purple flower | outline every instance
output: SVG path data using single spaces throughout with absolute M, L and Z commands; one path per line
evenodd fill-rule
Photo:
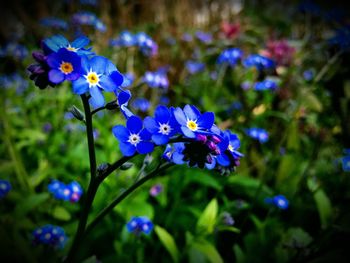
M 214 113 L 208 112 L 201 114 L 199 110 L 195 106 L 191 105 L 186 105 L 183 110 L 178 107 L 174 110 L 174 115 L 177 121 L 180 125 L 181 130 L 184 135 L 189 138 L 196 138 L 196 134 L 210 134 L 209 130 L 211 129 L 214 123 Z
M 161 184 L 155 184 L 157 185 L 153 185 L 150 190 L 149 192 L 151 196 L 155 197 L 156 196 L 160 194 L 163 190 L 163 185 Z
M 143 124 L 141 119 L 137 116 L 132 116 L 127 119 L 126 127 L 121 125 L 117 125 L 113 127 L 112 131 L 114 135 L 119 141 L 119 147 L 121 151 L 124 156 L 132 156 L 137 152 L 141 154 L 146 154 L 152 152 L 154 148 L 154 144 L 150 141 L 151 139 L 151 134 L 145 129 L 143 129 Z
M 30 73 L 29 79 L 34 80 L 36 87 L 37 85 L 40 89 L 44 89 L 48 86 L 55 86 L 56 84 L 50 81 L 49 78 L 48 74 L 50 70 L 50 68 L 46 61 L 47 57 L 42 53 L 37 51 L 32 53 L 33 58 L 39 63 L 33 64 L 31 64 L 27 69 Z
M 137 217 L 132 217 L 128 223 L 126 225 L 127 230 L 131 233 L 133 233 L 136 235 L 140 235 L 142 232 L 149 235 L 153 228 L 153 224 L 150 220 L 150 219 L 144 216 L 139 216 Z
M 164 106 L 158 106 L 155 111 L 155 118 L 149 117 L 149 116 L 145 118 L 144 123 L 145 128 L 152 134 L 152 140 L 158 145 L 162 145 L 168 143 L 169 139 L 178 132 L 178 125 L 173 114 L 173 109 L 169 109 Z
M 75 52 L 69 51 L 65 48 L 60 48 L 57 53 L 51 53 L 47 58 L 47 63 L 51 69 L 48 74 L 49 80 L 53 83 L 58 84 L 64 81 L 64 80 L 68 80 L 72 81 L 76 80 L 80 77 L 81 65 L 81 58 Z
M 196 35 L 197 39 L 206 44 L 210 44 L 213 40 L 213 37 L 211 33 L 207 33 L 202 31 L 199 31 L 195 32 L 195 37 Z

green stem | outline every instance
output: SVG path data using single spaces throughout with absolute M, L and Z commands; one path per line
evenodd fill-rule
M 137 188 L 142 185 L 149 180 L 153 178 L 159 173 L 164 171 L 168 168 L 174 165 L 173 163 L 165 163 L 154 170 L 136 182 L 118 196 L 108 205 L 100 212 L 97 216 L 87 227 L 85 233 L 86 234 L 91 230 L 117 205 L 122 201 Z
M 88 145 L 89 156 L 90 166 L 90 180 L 87 192 L 86 197 L 81 214 L 77 230 L 71 247 L 65 260 L 65 262 L 74 262 L 78 249 L 83 237 L 87 222 L 88 217 L 97 189 L 99 185 L 98 180 L 96 180 L 96 159 L 94 143 L 93 132 L 92 119 L 92 115 L 90 111 L 90 106 L 88 100 L 88 98 L 84 95 L 81 96 L 84 108 L 86 124 L 86 130 Z
M 315 78 L 314 82 L 316 83 L 320 81 L 327 72 L 329 69 L 337 60 L 342 53 L 342 50 L 340 50 L 334 55 L 333 56 L 323 67 L 320 71 Z

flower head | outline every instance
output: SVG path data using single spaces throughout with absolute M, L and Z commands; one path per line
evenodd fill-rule
M 114 135 L 119 141 L 120 150 L 124 156 L 132 156 L 137 152 L 141 154 L 146 154 L 152 152 L 154 148 L 154 144 L 150 141 L 151 135 L 147 130 L 143 128 L 143 123 L 141 119 L 137 116 L 133 115 L 128 118 L 126 123 L 126 127 L 121 125 L 117 125 L 113 127 L 112 131 Z
M 289 206 L 289 201 L 287 200 L 285 196 L 281 195 L 277 195 L 271 198 L 267 198 L 265 199 L 265 203 L 274 205 L 278 208 L 284 210 L 288 208 Z
M 73 81 L 73 92 L 80 95 L 88 92 L 90 93 L 93 105 L 97 107 L 103 106 L 105 102 L 102 92 L 102 90 L 109 92 L 114 92 L 123 81 L 123 76 L 116 70 L 111 70 L 112 66 L 110 61 L 103 57 L 99 56 L 95 56 L 89 60 L 85 55 L 82 59 L 82 65 L 81 76 L 77 80 Z
M 128 47 L 133 46 L 137 44 L 137 40 L 134 35 L 130 32 L 126 30 L 120 33 L 119 37 L 116 38 L 111 40 L 110 44 L 113 46 L 126 47 Z
M 135 35 L 136 41 L 141 50 L 142 53 L 147 56 L 155 56 L 158 52 L 158 46 L 156 42 L 149 36 L 145 33 L 144 32 L 140 32 Z
M 190 74 L 194 74 L 204 71 L 205 67 L 205 64 L 197 61 L 190 60 L 185 63 L 185 66 L 187 70 Z
M 186 105 L 183 110 L 178 107 L 174 110 L 174 115 L 176 119 L 180 126 L 182 132 L 186 137 L 191 138 L 195 138 L 197 134 L 210 134 L 209 130 L 211 129 L 214 123 L 214 113 L 208 112 L 201 114 L 199 110 L 195 106 L 191 105 Z
M 254 139 L 256 139 L 261 143 L 265 143 L 268 139 L 268 132 L 266 130 L 259 128 L 248 128 L 250 129 L 246 129 L 245 131 L 247 135 Z
M 265 79 L 265 80 L 258 82 L 256 82 L 254 86 L 255 90 L 261 91 L 264 90 L 276 90 L 278 87 L 277 83 L 273 80 L 269 79 Z
M 8 193 L 12 188 L 12 187 L 9 181 L 1 179 L 0 180 L 0 199 L 7 195 Z
M 49 72 L 51 69 L 47 63 L 47 56 L 46 56 L 42 53 L 38 51 L 32 53 L 33 58 L 35 59 L 37 63 L 29 65 L 27 69 L 30 73 L 29 79 L 34 80 L 36 87 L 37 85 L 40 89 L 44 89 L 48 86 L 55 86 L 56 84 L 49 80 Z
M 163 190 L 163 185 L 161 184 L 156 184 L 152 186 L 149 192 L 151 196 L 153 196 L 154 197 L 159 195 Z
M 144 76 L 143 79 L 143 80 L 149 87 L 154 88 L 158 88 L 167 89 L 169 85 L 169 82 L 165 71 L 163 70 L 159 70 L 154 72 L 147 71 Z
M 266 57 L 256 54 L 252 55 L 250 55 L 246 58 L 243 61 L 243 65 L 248 68 L 253 67 L 260 71 L 267 69 L 271 69 L 275 68 L 275 62 L 272 60 Z
M 50 246 L 54 248 L 61 249 L 64 247 L 67 241 L 67 237 L 63 228 L 49 224 L 36 228 L 32 233 L 33 242 L 35 245 L 42 244 Z
M 267 44 L 267 48 L 266 52 L 268 56 L 269 57 L 274 60 L 277 64 L 287 66 L 291 63 L 296 50 L 295 48 L 289 45 L 288 41 L 284 40 L 277 40 L 273 41 L 269 41 Z
M 142 112 L 147 112 L 149 109 L 151 105 L 151 103 L 148 99 L 144 98 L 136 98 L 132 103 L 132 107 L 136 110 L 138 110 Z
M 155 118 L 149 117 L 149 116 L 145 118 L 144 123 L 145 127 L 152 135 L 152 140 L 158 145 L 167 144 L 170 138 L 178 132 L 178 124 L 173 114 L 173 109 L 169 109 L 166 107 L 161 105 L 156 108 L 155 113 Z
M 47 63 L 51 69 L 48 74 L 49 80 L 53 83 L 58 84 L 66 80 L 74 81 L 80 77 L 81 65 L 81 57 L 74 52 L 70 51 L 65 48 L 60 48 L 57 53 L 55 52 L 50 54 L 47 58 Z
M 48 186 L 48 191 L 53 194 L 54 198 L 61 200 L 73 202 L 78 202 L 83 192 L 83 190 L 79 183 L 75 181 L 74 181 L 67 185 L 62 182 L 58 180 L 52 180 L 50 184 Z
M 226 64 L 231 66 L 232 67 L 236 65 L 239 59 L 240 61 L 241 57 L 242 59 L 243 53 L 240 49 L 236 48 L 228 48 L 230 49 L 225 49 L 219 56 L 217 60 L 217 62 L 219 65 Z
M 83 36 L 79 37 L 72 42 L 70 43 L 66 38 L 61 35 L 55 35 L 49 38 L 45 39 L 44 39 L 42 43 L 45 54 L 49 54 L 53 52 L 57 52 L 62 48 L 64 48 L 70 51 L 75 52 L 80 56 L 85 55 L 92 55 L 91 48 L 86 48 L 86 47 L 90 42 L 90 41 L 87 37 Z
M 131 233 L 133 233 L 136 235 L 140 235 L 141 233 L 150 234 L 150 233 L 153 229 L 153 224 L 150 219 L 145 216 L 140 216 L 136 217 L 132 217 L 128 223 L 126 225 L 127 230 Z

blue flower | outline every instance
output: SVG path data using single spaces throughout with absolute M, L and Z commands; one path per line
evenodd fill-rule
M 70 51 L 75 52 L 80 56 L 85 55 L 92 55 L 91 48 L 86 48 L 86 47 L 90 42 L 90 41 L 87 37 L 83 36 L 79 37 L 76 39 L 71 43 L 64 37 L 61 35 L 55 35 L 51 37 L 44 40 L 43 41 L 43 49 L 45 54 L 49 54 L 53 52 L 58 52 L 59 49 L 64 48 L 65 48 Z
M 259 91 L 266 90 L 276 90 L 278 87 L 277 83 L 273 80 L 267 79 L 264 80 L 259 82 L 256 82 L 254 87 L 256 91 L 257 90 Z
M 111 62 L 107 59 L 100 56 L 96 56 L 90 59 L 89 60 L 85 55 L 82 59 L 82 72 L 81 76 L 77 80 L 73 81 L 73 93 L 80 95 L 89 92 L 91 96 L 91 102 L 94 106 L 99 107 L 104 105 L 105 101 L 102 91 L 103 90 L 110 92 L 116 91 L 119 85 L 123 82 L 123 78 L 121 74 L 116 70 L 111 72 Z
M 213 40 L 213 37 L 211 33 L 207 33 L 202 31 L 199 31 L 195 32 L 195 37 L 196 35 L 197 39 L 206 44 L 210 44 Z
M 119 147 L 121 151 L 124 156 L 130 156 L 134 155 L 136 151 L 141 154 L 146 154 L 152 152 L 154 148 L 153 142 L 150 142 L 151 134 L 145 129 L 143 129 L 143 124 L 141 119 L 137 116 L 131 116 L 127 120 L 126 127 L 121 125 L 117 125 L 113 127 L 112 131 L 114 135 L 119 141 Z
M 256 67 L 257 69 L 257 70 L 261 71 L 265 69 L 271 69 L 275 68 L 275 62 L 272 60 L 266 57 L 256 54 L 252 55 L 250 55 L 246 58 L 243 61 L 243 65 L 248 68 L 251 67 Z
M 145 118 L 144 123 L 145 128 L 152 134 L 152 140 L 158 145 L 162 145 L 167 143 L 172 136 L 178 132 L 178 124 L 175 119 L 173 113 L 173 109 L 169 109 L 166 107 L 161 105 L 156 108 L 155 113 L 155 118 L 149 117 L 149 116 Z
M 50 54 L 47 58 L 47 63 L 51 69 L 48 74 L 48 77 L 51 82 L 55 84 L 58 84 L 66 80 L 74 81 L 80 77 L 81 63 L 81 58 L 74 52 L 70 51 L 65 48 L 60 48 L 57 53 L 55 52 Z
M 131 233 L 133 233 L 137 235 L 140 235 L 142 232 L 148 235 L 153 229 L 153 224 L 150 220 L 150 219 L 144 216 L 140 216 L 136 217 L 132 217 L 128 223 L 126 225 L 127 230 Z
M 135 79 L 135 77 L 133 73 L 128 73 L 130 72 L 123 74 L 123 83 L 120 85 L 124 88 L 126 88 L 132 85 Z
M 265 198 L 265 203 L 274 205 L 278 208 L 284 210 L 288 208 L 289 206 L 289 202 L 286 198 L 285 196 L 281 195 L 277 195 L 271 198 Z
M 194 74 L 204 71 L 205 67 L 205 64 L 200 62 L 190 60 L 186 62 L 185 65 L 186 68 L 190 74 Z
M 107 31 L 106 30 L 106 27 L 104 23 L 98 18 L 97 17 L 94 13 L 85 11 L 80 11 L 82 12 L 75 13 L 72 17 L 72 22 L 77 25 L 87 25 L 92 26 L 97 30 L 103 32 Z
M 131 98 L 131 93 L 128 89 L 127 91 L 121 90 L 122 91 L 115 92 L 117 96 L 117 101 L 121 111 L 125 118 L 129 118 L 130 116 L 135 115 L 129 110 L 128 105 L 128 103 Z
M 199 110 L 195 106 L 191 105 L 186 105 L 183 110 L 178 107 L 174 110 L 174 115 L 177 121 L 180 125 L 181 130 L 184 135 L 189 138 L 195 138 L 196 134 L 203 133 L 210 134 L 209 130 L 211 129 L 214 123 L 214 113 L 208 112 L 201 114 Z
M 243 55 L 243 53 L 240 49 L 236 48 L 228 48 L 230 49 L 225 49 L 219 56 L 217 60 L 217 62 L 219 65 L 223 64 L 227 64 L 231 66 L 232 67 L 236 65 L 239 59 L 241 59 Z
M 180 165 L 185 163 L 184 159 L 184 155 L 183 152 L 185 148 L 185 144 L 180 142 L 181 143 L 175 143 L 171 145 L 169 144 L 167 145 L 162 157 L 169 162 L 172 162 Z
M 242 153 L 238 152 L 238 150 L 240 146 L 240 141 L 237 135 L 232 133 L 228 130 L 224 131 L 226 132 L 223 132 L 222 140 L 218 145 L 220 149 L 221 153 L 220 155 L 216 157 L 218 164 L 225 167 L 234 167 L 239 165 L 239 159 L 244 156 Z
M 268 139 L 268 132 L 266 130 L 259 128 L 248 128 L 250 129 L 246 129 L 245 131 L 247 135 L 254 139 L 256 139 L 261 143 L 265 143 Z
M 315 74 L 313 70 L 311 69 L 307 70 L 306 69 L 303 73 L 303 76 L 306 81 L 311 81 L 314 77 Z
M 12 188 L 12 187 L 9 181 L 1 179 L 0 180 L 0 199 L 7 195 L 7 194 Z
M 152 88 L 160 88 L 167 89 L 169 85 L 169 82 L 165 72 L 161 70 L 159 70 L 155 72 L 151 72 L 147 71 L 144 76 L 143 79 L 143 80 L 146 84 Z
M 145 33 L 143 32 L 139 32 L 141 33 L 137 33 L 135 36 L 137 43 L 140 48 L 142 53 L 147 56 L 153 56 L 157 54 L 158 50 L 158 46 L 156 42 L 149 36 Z
M 114 39 L 112 39 L 110 43 L 112 46 L 129 47 L 133 46 L 137 44 L 137 40 L 134 35 L 130 32 L 126 30 L 121 32 L 118 38 Z
M 27 56 L 28 55 L 28 51 L 26 47 L 20 44 L 13 42 L 9 42 L 11 43 L 8 43 L 3 47 L 0 49 L 0 57 L 10 57 L 16 60 L 20 60 L 20 61 L 24 60 Z
M 33 242 L 35 245 L 42 244 L 50 246 L 54 248 L 61 249 L 63 249 L 67 241 L 67 237 L 63 228 L 49 224 L 42 226 L 35 229 L 32 233 L 33 238 Z
M 83 192 L 83 190 L 79 183 L 75 181 L 74 181 L 67 185 L 62 182 L 58 180 L 55 179 L 51 181 L 51 182 L 48 186 L 48 191 L 53 194 L 54 198 L 61 200 L 73 202 L 78 202 Z
M 153 185 L 150 190 L 149 193 L 151 196 L 155 197 L 159 195 L 163 190 L 163 185 L 161 184 L 155 184 L 157 185 Z
M 47 17 L 39 20 L 39 23 L 43 26 L 57 29 L 66 30 L 68 29 L 68 23 L 65 21 L 59 18 L 53 17 Z
M 150 101 L 144 98 L 136 98 L 132 103 L 132 107 L 136 110 L 140 110 L 142 112 L 147 112 L 151 105 Z
M 346 156 L 345 156 L 341 158 L 342 163 L 342 167 L 343 171 L 348 172 L 350 171 L 350 155 Z

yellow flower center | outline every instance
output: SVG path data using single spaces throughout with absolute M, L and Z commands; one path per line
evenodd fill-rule
M 66 49 L 73 52 L 76 52 L 78 49 L 69 45 Z
M 73 70 L 73 65 L 71 63 L 67 62 L 64 62 L 64 60 L 61 64 L 59 69 L 60 69 L 62 73 L 66 74 L 70 74 Z
M 190 130 L 195 131 L 198 129 L 198 126 L 196 122 L 192 120 L 188 120 L 187 122 L 187 126 Z
M 94 86 L 98 84 L 100 79 L 99 78 L 98 74 L 94 72 L 89 72 L 86 78 L 88 82 L 91 85 L 89 86 Z
M 228 150 L 232 152 L 234 151 L 234 149 L 232 145 L 230 143 L 228 146 Z

